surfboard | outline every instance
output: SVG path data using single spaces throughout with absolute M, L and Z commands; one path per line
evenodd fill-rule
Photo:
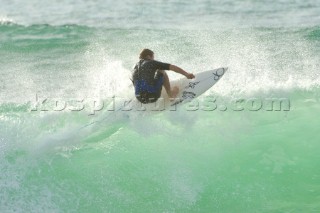
M 111 115 L 115 115 L 120 114 L 116 112 L 128 112 L 137 111 L 139 112 L 144 111 L 157 112 L 166 110 L 170 110 L 174 109 L 178 105 L 182 105 L 200 96 L 218 82 L 226 72 L 229 69 L 226 67 L 200 72 L 195 74 L 195 79 L 188 79 L 184 77 L 170 82 L 172 88 L 176 86 L 179 88 L 179 92 L 174 100 L 170 100 L 164 88 L 162 89 L 162 93 L 160 98 L 154 103 L 144 104 L 140 103 L 133 95 L 122 98 L 118 98 L 108 105 L 107 110 L 103 111 L 102 119 L 97 120 L 90 123 L 80 128 L 81 129 L 89 126 L 93 127 L 95 124 L 97 125 L 109 120 Z M 132 113 L 119 113 L 128 117 Z
M 141 104 L 138 100 L 134 99 L 132 103 L 134 107 L 138 107 L 139 111 L 149 110 L 154 111 L 160 111 L 168 109 L 173 107 L 177 105 L 181 105 L 194 99 L 200 96 L 218 82 L 226 72 L 228 68 L 226 67 L 221 67 L 221 68 L 200 72 L 195 74 L 195 79 L 188 79 L 184 77 L 170 82 L 172 88 L 176 86 L 179 88 L 179 92 L 176 98 L 170 100 L 164 88 L 162 89 L 162 93 L 160 98 L 154 103 L 145 104 Z

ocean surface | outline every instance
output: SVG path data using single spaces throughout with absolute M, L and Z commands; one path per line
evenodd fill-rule
M 0 0 L 0 213 L 23 212 L 81 212 L 85 213 L 110 212 L 209 212 L 233 213 L 270 212 L 320 212 L 320 0 L 275 1 L 233 0 L 220 1 L 198 0 L 191 1 L 165 0 L 146 1 L 136 0 L 113 1 L 109 0 L 86 1 L 82 0 L 60 0 L 44 1 Z M 195 73 L 220 67 L 229 67 L 228 71 L 218 83 L 193 103 L 189 103 L 174 110 L 157 111 L 121 110 L 115 111 L 108 107 L 112 102 L 112 97 L 132 98 L 133 90 L 129 78 L 134 64 L 138 61 L 138 54 L 143 47 L 153 49 L 157 60 L 177 65 L 189 72 Z M 168 70 L 170 79 L 182 77 Z M 211 107 L 206 107 L 210 98 Z

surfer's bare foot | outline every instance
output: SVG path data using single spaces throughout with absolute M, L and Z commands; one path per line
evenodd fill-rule
M 176 85 L 171 91 L 170 99 L 171 98 L 172 99 L 176 98 L 179 92 L 179 89 Z

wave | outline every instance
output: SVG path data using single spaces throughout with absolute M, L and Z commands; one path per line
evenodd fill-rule
M 267 28 L 204 30 L 155 30 L 137 29 L 133 30 L 123 29 L 94 28 L 78 25 L 67 25 L 55 26 L 39 25 L 23 26 L 18 25 L 8 26 L 0 26 L 3 31 L 2 45 L 0 50 L 3 54 L 2 61 L 3 66 L 2 75 L 2 89 L 7 92 L 1 94 L 1 99 L 9 102 L 12 98 L 26 101 L 25 97 L 33 98 L 38 91 L 44 91 L 45 96 L 63 98 L 67 95 L 73 97 L 93 97 L 102 99 L 112 96 L 114 92 L 131 92 L 129 77 L 131 73 L 131 69 L 137 59 L 138 51 L 147 46 L 156 52 L 158 60 L 175 64 L 191 72 L 198 72 L 228 65 L 229 69 L 222 81 L 212 88 L 206 95 L 211 94 L 228 97 L 272 94 L 294 90 L 310 90 L 319 88 L 320 80 L 318 73 L 320 51 L 317 44 L 319 28 Z M 171 79 L 182 77 L 168 72 Z M 16 88 L 25 88 L 25 96 Z M 14 78 L 18 80 L 14 82 L 9 80 Z

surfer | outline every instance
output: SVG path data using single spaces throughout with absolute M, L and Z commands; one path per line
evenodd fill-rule
M 185 71 L 179 67 L 171 64 L 161 62 L 154 60 L 154 52 L 149 49 L 143 49 L 140 54 L 139 58 L 140 60 L 135 66 L 133 72 L 132 80 L 135 88 L 135 96 L 140 102 L 145 104 L 148 103 L 156 102 L 161 95 L 162 86 L 164 86 L 169 97 L 170 98 L 175 98 L 179 92 L 179 88 L 175 87 L 171 90 L 170 82 L 167 74 L 164 70 L 171 70 L 176 72 L 185 76 L 189 79 L 196 78 L 193 74 Z

